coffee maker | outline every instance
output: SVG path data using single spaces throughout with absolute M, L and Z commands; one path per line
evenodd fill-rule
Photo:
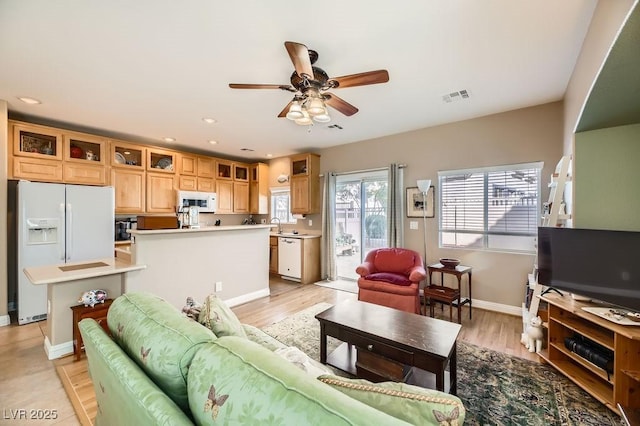
M 128 218 L 126 219 L 120 219 L 116 220 L 115 225 L 115 241 L 127 241 L 131 239 L 131 234 L 127 231 L 131 229 L 135 229 L 136 220 L 132 218 Z

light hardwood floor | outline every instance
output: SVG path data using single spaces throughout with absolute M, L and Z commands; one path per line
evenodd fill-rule
M 45 424 L 79 425 L 72 406 L 67 397 L 55 370 L 55 366 L 74 362 L 71 356 L 53 362 L 46 359 L 43 347 L 44 332 L 46 321 L 22 326 L 12 325 L 0 328 L 0 405 L 3 411 L 0 415 L 0 425 L 7 421 L 11 424 Z M 278 279 L 271 279 L 271 296 L 232 308 L 242 322 L 261 328 L 278 321 L 294 313 L 320 302 L 335 303 L 345 300 L 358 299 L 355 294 L 313 285 L 302 285 Z M 464 307 L 460 339 L 469 343 L 539 362 L 537 355 L 529 353 L 520 342 L 522 327 L 522 318 L 474 308 L 472 321 L 468 317 L 468 308 Z M 17 410 L 25 410 L 28 416 L 31 410 L 48 410 L 57 410 L 57 419 L 48 421 L 8 420 Z M 86 370 L 86 362 L 83 358 L 74 369 L 80 371 Z M 436 308 L 436 315 L 444 319 L 449 317 L 446 309 L 442 312 Z M 94 390 L 87 386 L 87 399 Z

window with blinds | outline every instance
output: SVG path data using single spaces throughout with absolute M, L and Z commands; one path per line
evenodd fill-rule
M 534 252 L 540 213 L 540 175 L 543 163 L 524 164 L 474 169 L 438 172 L 440 205 L 439 226 L 440 247 L 481 249 L 522 252 Z

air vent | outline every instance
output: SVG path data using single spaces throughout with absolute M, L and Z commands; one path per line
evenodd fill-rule
M 332 129 L 337 129 L 342 130 L 343 128 L 343 127 L 337 124 L 335 124 L 327 126 L 327 128 Z
M 459 91 L 448 93 L 450 94 L 443 95 L 442 98 L 444 103 L 450 103 L 455 101 L 459 101 L 463 99 L 468 99 L 470 96 L 469 92 L 465 89 Z

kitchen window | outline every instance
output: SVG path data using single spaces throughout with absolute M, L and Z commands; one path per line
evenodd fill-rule
M 531 253 L 535 252 L 535 243 L 540 214 L 540 175 L 543 162 L 532 163 L 463 170 L 444 171 L 438 173 L 439 193 L 439 243 L 441 248 L 465 248 L 477 250 L 489 250 Z
M 294 219 L 291 213 L 290 198 L 290 192 L 289 188 L 271 188 L 271 218 L 278 218 L 282 224 L 288 223 L 293 224 L 297 223 L 296 219 Z

